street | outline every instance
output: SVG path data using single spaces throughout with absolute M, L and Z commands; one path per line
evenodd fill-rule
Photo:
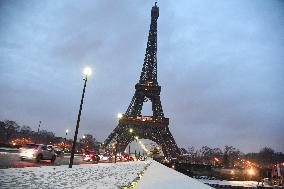
M 37 163 L 34 161 L 29 161 L 27 160 L 21 161 L 17 152 L 0 152 L 0 169 L 11 168 L 30 167 L 47 166 L 54 165 L 56 166 L 61 165 L 65 165 L 69 164 L 69 161 L 70 155 L 68 154 L 63 157 L 57 157 L 54 163 L 53 164 L 48 160 L 44 160 L 39 163 Z M 75 155 L 74 160 L 74 165 L 79 164 L 85 164 L 89 162 L 86 162 L 82 161 L 81 157 L 77 155 Z

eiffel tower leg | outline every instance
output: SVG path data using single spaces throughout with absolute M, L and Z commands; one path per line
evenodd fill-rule
M 112 132 L 107 138 L 104 142 L 105 149 L 106 147 L 107 149 L 107 147 L 114 138 L 116 138 L 116 136 L 119 130 L 119 125 L 116 126 L 116 127 Z
M 126 131 L 124 131 L 122 132 L 118 135 L 116 139 L 117 143 L 117 149 L 118 153 L 123 153 L 127 146 L 131 141 L 132 136 Z
M 132 100 L 131 104 L 130 104 L 126 113 L 128 115 L 141 115 L 141 112 L 144 100 L 144 94 L 138 91 L 136 91 Z
M 169 130 L 169 128 L 166 128 L 164 132 L 162 134 L 162 138 L 163 136 L 166 146 L 166 147 L 168 150 L 167 154 L 168 153 L 171 159 L 174 158 L 178 158 L 178 157 L 180 154 L 179 148 L 178 148 L 174 139 L 172 135 Z

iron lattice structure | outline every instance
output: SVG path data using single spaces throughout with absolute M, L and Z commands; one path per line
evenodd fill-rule
M 169 129 L 169 118 L 165 118 L 164 115 L 160 99 L 161 88 L 158 84 L 157 77 L 157 22 L 159 15 L 159 8 L 155 3 L 151 11 L 151 22 L 148 39 L 144 62 L 139 82 L 135 86 L 136 91 L 126 112 L 119 121 L 117 126 L 104 142 L 105 149 L 106 148 L 110 147 L 110 144 L 116 144 L 116 153 L 123 153 L 127 146 L 131 141 L 135 140 L 135 136 L 137 136 L 141 139 L 149 139 L 155 142 L 161 147 L 165 157 L 168 159 L 175 159 L 179 157 L 180 153 L 179 149 Z M 152 102 L 152 106 L 153 116 L 142 116 L 141 113 L 142 107 L 144 102 L 149 100 Z M 131 128 L 133 132 L 129 132 Z

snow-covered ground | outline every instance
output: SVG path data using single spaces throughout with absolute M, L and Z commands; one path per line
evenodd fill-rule
M 116 189 L 130 184 L 146 166 L 149 161 L 144 162 L 123 162 L 114 164 L 114 163 L 85 164 L 79 165 L 75 165 L 70 170 L 67 165 L 59 166 L 28 167 L 24 168 L 20 168 L 0 169 L 0 189 L 9 188 L 50 188 L 54 189 L 61 188 L 87 188 L 110 189 L 114 188 Z
M 84 188 L 113 189 L 121 188 L 124 186 L 129 186 L 130 184 L 137 185 L 137 189 L 185 189 L 208 189 L 212 187 L 202 183 L 212 184 L 251 187 L 257 187 L 258 183 L 255 181 L 225 181 L 201 179 L 197 180 L 189 177 L 163 165 L 155 161 L 147 161 L 143 162 L 126 162 L 110 163 L 88 164 L 74 165 L 72 169 L 68 169 L 68 165 L 56 166 L 29 167 L 19 168 L 0 169 L 0 189 L 25 188 L 50 188 L 54 189 L 61 188 Z M 141 172 L 144 171 L 144 175 L 141 178 Z M 140 176 L 140 180 L 136 179 Z M 143 170 L 147 167 L 146 171 Z
M 172 169 L 165 166 L 157 162 L 153 161 L 149 167 L 147 169 L 143 177 L 139 181 L 136 189 L 210 189 L 211 187 L 202 183 L 195 179 L 189 177 Z
M 255 189 L 258 185 L 260 186 L 262 185 L 261 181 L 259 184 L 257 181 L 236 181 L 216 180 L 199 179 L 199 181 L 203 182 L 204 183 L 212 184 L 225 185 L 236 186 L 251 187 L 255 187 Z M 264 183 L 263 182 L 264 186 L 270 186 L 268 185 Z

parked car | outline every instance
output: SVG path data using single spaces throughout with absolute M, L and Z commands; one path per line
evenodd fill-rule
M 34 144 L 30 143 L 25 145 L 21 148 L 20 147 L 19 152 L 20 160 L 25 160 L 25 159 L 29 160 L 33 160 L 37 162 L 39 162 L 42 160 L 51 160 L 52 164 L 54 162 L 56 158 L 56 154 L 53 149 L 52 147 L 41 144 Z
M 64 150 L 62 148 L 55 146 L 53 148 L 55 152 L 57 157 L 64 157 Z
M 81 156 L 83 160 L 84 161 L 88 161 L 92 162 L 97 163 L 99 162 L 100 158 L 97 154 L 94 153 L 94 151 L 85 150 L 82 154 Z

